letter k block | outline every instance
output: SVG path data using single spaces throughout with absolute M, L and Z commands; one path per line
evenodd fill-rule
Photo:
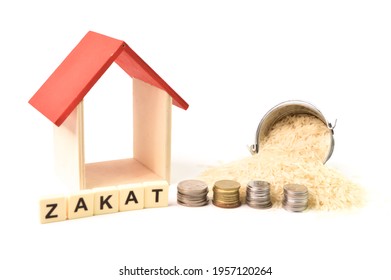
M 114 213 L 119 211 L 119 193 L 118 188 L 114 187 L 101 187 L 97 188 L 94 188 L 94 215 L 98 215 L 105 214 Z

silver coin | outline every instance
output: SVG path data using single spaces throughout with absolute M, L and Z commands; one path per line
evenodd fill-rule
M 272 207 L 272 203 L 271 203 L 264 205 L 252 204 L 248 204 L 250 207 L 260 209 L 268 209 Z
M 247 189 L 253 189 L 257 191 L 269 191 L 270 189 L 270 183 L 269 183 L 265 181 L 250 181 L 247 185 Z
M 286 192 L 296 194 L 303 194 L 308 193 L 308 189 L 304 185 L 296 184 L 288 184 L 284 185 L 284 192 Z
M 207 205 L 209 202 L 209 200 L 206 200 L 202 202 L 194 203 L 186 203 L 178 200 L 177 202 L 179 202 L 177 203 L 183 206 L 192 207 L 199 207 Z
M 177 200 L 178 204 L 185 206 L 192 207 L 198 207 L 202 206 L 207 205 L 209 200 L 207 196 L 208 192 L 208 187 L 206 183 L 202 181 L 198 180 L 185 180 L 178 183 L 177 190 Z
M 251 208 L 266 209 L 272 207 L 272 205 L 270 195 L 270 183 L 263 181 L 258 180 L 256 181 L 251 181 L 247 184 L 246 193 L 246 202 Z
M 303 198 L 299 198 L 290 196 L 285 196 L 284 198 L 287 202 L 298 203 L 302 202 L 306 202 L 308 201 L 308 197 Z
M 191 199 L 199 199 L 203 198 L 207 196 L 207 193 L 206 192 L 202 194 L 183 194 L 179 192 L 177 192 L 177 196 L 180 197 Z
M 297 184 L 288 184 L 284 186 L 284 196 L 282 202 L 283 208 L 286 210 L 293 212 L 301 212 L 307 209 L 308 205 L 308 190 L 305 186 Z
M 247 203 L 250 207 L 255 208 L 260 208 L 260 209 L 264 208 L 268 208 L 272 207 L 272 203 L 270 201 L 269 203 L 263 204 L 251 203 Z
M 291 207 L 284 205 L 283 204 L 283 208 L 288 211 L 295 212 L 301 212 L 306 210 L 307 208 L 307 206 L 299 207 Z
M 192 201 L 197 201 L 204 200 L 208 197 L 207 196 L 197 197 L 189 196 L 185 196 L 178 194 L 177 193 L 177 198 L 181 200 Z
M 203 206 L 208 204 L 209 200 L 206 198 L 205 198 L 201 200 L 190 200 L 177 198 L 178 205 L 179 204 L 185 206 L 194 207 Z
M 266 200 L 270 200 L 270 195 L 266 196 L 256 196 L 249 194 L 247 196 L 246 194 L 246 199 L 249 200 L 261 201 Z
M 183 193 L 190 193 L 188 192 L 197 193 L 202 193 L 206 191 L 207 193 L 208 188 L 207 184 L 205 182 L 198 180 L 187 180 L 179 182 L 177 187 L 180 192 Z

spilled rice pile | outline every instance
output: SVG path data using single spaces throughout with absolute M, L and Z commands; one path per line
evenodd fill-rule
M 303 184 L 308 188 L 309 194 L 308 209 L 326 210 L 347 209 L 353 207 L 359 207 L 363 205 L 364 195 L 363 189 L 336 170 L 322 164 L 328 153 L 330 142 L 330 131 L 321 120 L 313 116 L 301 114 L 286 117 L 275 124 L 270 132 L 260 145 L 259 153 L 250 157 L 220 166 L 210 168 L 202 173 L 200 178 L 212 186 L 216 180 L 226 179 L 237 180 L 241 185 L 241 200 L 244 201 L 246 186 L 250 180 L 261 180 L 268 181 L 271 185 L 271 197 L 274 207 L 280 207 L 283 196 L 283 186 L 288 183 Z

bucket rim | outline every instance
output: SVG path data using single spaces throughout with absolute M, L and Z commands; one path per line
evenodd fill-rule
M 262 140 L 267 136 L 271 128 L 276 122 L 289 115 L 296 114 L 308 114 L 316 117 L 322 121 L 327 127 L 330 131 L 330 145 L 328 153 L 323 161 L 324 164 L 329 160 L 334 150 L 335 143 L 334 136 L 334 129 L 336 122 L 333 126 L 330 122 L 329 123 L 323 114 L 316 106 L 309 102 L 301 100 L 288 100 L 279 103 L 270 109 L 263 117 L 259 123 L 256 132 L 255 139 L 255 143 L 250 146 L 249 148 L 252 155 L 259 153 L 259 147 Z

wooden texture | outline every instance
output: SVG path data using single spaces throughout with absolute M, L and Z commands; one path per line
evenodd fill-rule
M 31 99 L 28 102 L 55 124 L 54 134 L 56 171 L 60 178 L 73 190 L 164 179 L 169 181 L 170 173 L 171 133 L 171 110 L 172 104 L 184 109 L 188 109 L 188 104 L 148 65 L 124 42 L 93 32 L 88 32 Z M 119 160 L 85 165 L 84 153 L 83 108 L 83 98 L 114 61 L 130 76 L 134 78 L 133 86 L 134 142 L 134 159 Z
M 89 190 L 84 190 L 73 193 L 68 196 L 53 196 L 40 199 L 40 219 L 41 223 L 48 223 L 86 217 L 90 217 L 94 215 L 98 215 L 148 208 L 168 207 L 169 187 L 168 181 L 162 180 L 156 180 L 140 183 L 136 183 L 119 186 L 104 187 L 100 187 Z
M 55 169 L 58 176 L 70 189 L 74 191 L 85 188 L 85 179 L 84 156 L 83 113 L 83 101 L 77 107 L 60 127 L 54 126 L 54 143 L 55 165 Z
M 108 37 L 104 35 L 90 31 L 84 37 L 59 66 L 29 101 L 29 103 L 59 127 L 74 110 L 84 97 L 114 61 L 130 76 L 144 81 L 167 92 L 173 99 L 174 105 L 184 109 L 188 109 L 188 104 L 147 64 L 127 45 L 122 41 Z
M 119 193 L 119 211 L 126 211 L 142 209 L 144 208 L 144 187 L 142 183 L 136 183 L 134 184 L 129 184 L 121 186 L 118 187 Z
M 149 208 L 166 207 L 168 206 L 169 185 L 167 181 L 156 181 L 152 182 L 149 182 L 143 183 L 145 194 L 145 199 L 144 204 L 145 208 Z
M 54 197 L 50 197 L 42 198 L 39 203 L 40 203 L 40 221 L 42 224 L 47 223 L 55 222 L 59 221 L 63 221 L 67 219 L 67 198 L 62 196 L 52 196 Z
M 116 60 L 116 63 L 129 75 L 135 79 L 143 81 L 160 89 L 169 94 L 172 98 L 172 103 L 176 106 L 185 110 L 190 106 L 165 82 L 147 63 L 145 63 L 126 43 L 123 50 Z
M 123 49 L 124 44 L 123 41 L 118 40 L 99 34 L 92 32 L 88 32 L 75 48 L 71 52 L 30 100 L 30 104 L 47 117 L 51 121 L 59 127 L 62 123 L 81 101 L 84 97 L 114 61 Z
M 101 187 L 113 185 L 123 185 L 131 183 L 135 183 L 147 181 L 161 180 L 161 178 L 149 169 L 144 166 L 134 159 L 124 159 L 122 160 L 117 160 L 93 163 L 86 164 L 86 187 L 89 188 Z
M 94 197 L 95 193 L 91 190 L 85 190 L 75 193 L 71 194 L 68 198 L 68 219 L 73 219 L 93 216 L 94 212 Z
M 140 80 L 134 79 L 133 84 L 133 93 L 134 97 L 133 104 L 133 153 L 136 160 L 152 171 L 162 179 L 169 181 L 170 177 L 171 149 L 171 98 L 167 93 Z
M 98 215 L 105 214 L 114 213 L 119 211 L 119 193 L 118 188 L 114 187 L 100 187 L 102 188 L 97 188 L 93 190 L 94 192 L 94 215 Z

